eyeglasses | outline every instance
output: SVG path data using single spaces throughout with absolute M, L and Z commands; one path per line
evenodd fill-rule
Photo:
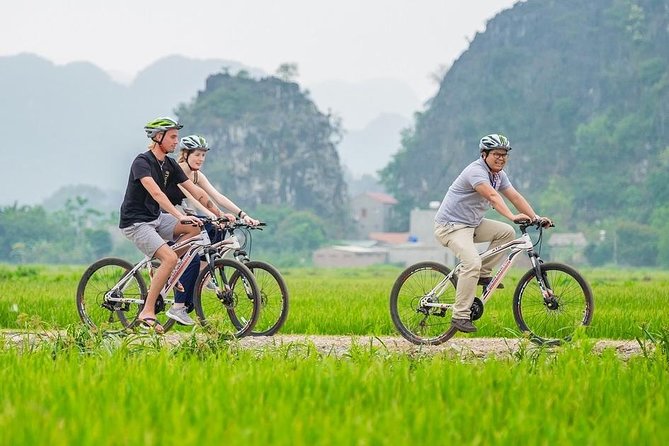
M 506 159 L 507 159 L 509 155 L 508 152 L 501 153 L 497 152 L 490 152 L 491 156 L 492 155 L 497 159 L 501 159 L 499 160 Z

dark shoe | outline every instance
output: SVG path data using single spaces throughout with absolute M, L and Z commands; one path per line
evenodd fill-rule
M 451 319 L 451 325 L 459 331 L 466 333 L 472 333 L 477 331 L 477 328 L 472 324 L 471 320 L 467 319 Z
M 492 280 L 492 278 L 490 277 L 480 277 L 477 284 L 484 287 L 486 289 Z M 503 289 L 504 285 L 500 282 L 497 286 L 498 289 Z

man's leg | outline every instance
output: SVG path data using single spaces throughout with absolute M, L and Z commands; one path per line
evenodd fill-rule
M 476 292 L 477 283 L 481 266 L 481 261 L 477 250 L 474 243 L 474 228 L 466 227 L 462 225 L 458 225 L 446 226 L 438 225 L 435 229 L 435 235 L 442 244 L 452 250 L 461 262 L 461 266 L 458 275 L 458 281 L 452 318 L 470 320 L 471 316 L 471 308 Z
M 157 219 L 150 222 L 135 223 L 129 227 L 122 229 L 123 234 L 143 253 L 147 256 L 156 258 L 160 260 L 161 264 L 153 278 L 150 285 L 145 303 L 137 319 L 144 320 L 155 319 L 155 304 L 162 288 L 166 282 L 177 261 L 177 257 L 173 250 L 167 246 L 165 239 L 160 234 L 160 228 L 172 231 L 177 220 L 173 217 L 169 216 L 171 219 L 161 216 Z M 156 332 L 162 332 L 162 327 L 158 328 L 157 322 L 151 323 L 149 320 L 149 325 L 156 326 Z
M 480 225 L 475 229 L 473 239 L 474 243 L 490 242 L 488 249 L 492 249 L 515 239 L 516 235 L 512 226 L 506 223 L 488 219 L 483 219 Z M 480 277 L 491 277 L 492 270 L 507 253 L 503 250 L 498 253 L 483 260 L 480 270 Z
M 159 294 L 177 263 L 178 258 L 175 252 L 165 243 L 154 252 L 154 257 L 160 259 L 160 265 L 155 272 L 151 281 L 144 307 L 138 316 L 139 319 L 145 319 L 150 318 L 155 319 L 155 304 Z

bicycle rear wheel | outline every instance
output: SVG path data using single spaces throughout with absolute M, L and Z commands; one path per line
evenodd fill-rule
M 458 331 L 451 326 L 451 320 L 445 309 L 424 306 L 421 300 L 428 300 L 432 303 L 444 303 L 452 305 L 455 301 L 456 281 L 455 277 L 451 278 L 449 283 L 441 294 L 437 296 L 430 296 L 434 289 L 450 274 L 451 270 L 446 266 L 436 262 L 420 262 L 409 267 L 402 272 L 397 279 L 392 289 L 390 297 L 390 311 L 393 323 L 403 337 L 416 344 L 425 344 L 438 345 L 451 338 Z
M 131 263 L 119 258 L 104 258 L 94 263 L 86 269 L 78 285 L 76 296 L 77 310 L 82 321 L 91 328 L 108 332 L 122 331 L 139 312 L 139 304 L 109 301 L 105 296 L 133 267 Z M 135 272 L 125 285 L 119 289 L 114 297 L 138 299 L 145 300 L 147 293 L 145 282 L 139 272 Z
M 529 270 L 520 280 L 514 294 L 513 303 L 513 311 L 515 320 L 521 331 L 528 333 L 533 341 L 539 343 L 551 343 L 555 344 L 565 340 L 570 340 L 577 327 L 590 325 L 593 316 L 594 304 L 593 294 L 586 280 L 574 269 L 566 265 L 558 263 L 547 263 L 539 265 L 543 279 L 551 295 L 544 300 L 534 269 Z
M 287 319 L 289 307 L 289 296 L 287 286 L 283 278 L 277 269 L 270 264 L 260 261 L 251 261 L 244 263 L 252 272 L 259 287 L 261 307 L 259 318 L 251 334 L 255 336 L 269 336 L 273 335 L 281 329 Z
M 213 329 L 224 335 L 237 338 L 250 334 L 258 320 L 261 305 L 259 289 L 252 272 L 243 264 L 233 259 L 216 259 L 214 266 L 214 271 L 219 288 L 219 292 L 210 287 L 211 273 L 208 267 L 202 270 L 197 280 L 194 295 L 194 306 L 197 317 L 202 325 Z

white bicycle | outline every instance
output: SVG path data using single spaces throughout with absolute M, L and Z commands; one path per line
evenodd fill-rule
M 570 339 L 577 327 L 590 325 L 593 316 L 594 302 L 592 290 L 581 274 L 568 265 L 552 262 L 543 264 L 526 229 L 535 226 L 539 232 L 538 245 L 544 232 L 541 222 L 518 222 L 522 234 L 519 238 L 480 254 L 482 260 L 504 250 L 510 251 L 508 256 L 485 289 L 481 298 L 475 297 L 471 310 L 471 320 L 478 320 L 483 314 L 485 305 L 521 252 L 526 252 L 533 267 L 520 278 L 513 297 L 513 312 L 515 321 L 521 331 L 528 334 L 533 341 L 540 343 L 556 343 Z M 451 324 L 452 309 L 454 305 L 459 264 L 452 270 L 440 263 L 427 261 L 411 265 L 399 275 L 392 289 L 390 297 L 390 311 L 393 323 L 404 338 L 414 343 L 437 345 L 449 340 L 457 331 Z

